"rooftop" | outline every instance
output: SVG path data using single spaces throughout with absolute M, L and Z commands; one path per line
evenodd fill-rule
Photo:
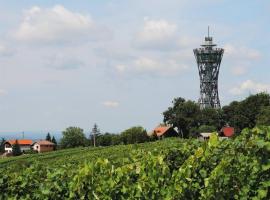
M 17 140 L 19 145 L 30 145 L 34 142 L 32 140 L 24 139 L 19 139 L 21 140 Z M 5 142 L 8 143 L 12 145 L 14 145 L 16 142 L 16 140 L 9 140 Z
M 40 145 L 55 145 L 55 144 L 49 141 L 45 140 L 41 140 L 34 143 L 35 144 L 36 143 Z

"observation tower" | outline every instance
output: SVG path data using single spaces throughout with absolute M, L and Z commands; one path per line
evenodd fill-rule
M 222 58 L 224 51 L 224 49 L 220 48 L 215 48 L 216 44 L 213 43 L 213 38 L 209 36 L 209 26 L 208 29 L 208 35 L 205 39 L 204 44 L 201 45 L 201 48 L 197 48 L 193 50 L 197 63 L 199 72 L 200 80 L 200 96 L 199 101 L 200 107 L 201 109 L 206 108 L 213 108 L 217 109 L 220 108 L 220 102 L 218 92 L 218 78 L 220 66 Z

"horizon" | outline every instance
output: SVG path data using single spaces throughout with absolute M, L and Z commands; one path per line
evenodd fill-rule
M 66 127 L 62 130 L 35 130 L 17 131 L 18 130 L 12 131 L 4 131 L 0 130 L 0 138 L 4 138 L 5 139 L 7 138 L 12 139 L 16 138 L 15 135 L 18 135 L 17 139 L 23 139 L 23 134 L 24 132 L 24 136 L 29 135 L 30 135 L 30 138 L 34 138 L 34 140 L 38 140 L 37 138 L 41 139 L 46 137 L 47 133 L 50 133 L 52 137 L 53 135 L 58 140 L 60 140 L 62 136 L 62 132 L 69 127 Z M 123 131 L 129 128 L 136 126 L 142 126 L 138 124 L 127 128 L 125 129 L 120 129 L 116 131 L 112 131 L 108 130 L 105 131 L 101 130 L 101 133 L 106 133 L 119 134 Z M 83 129 L 84 133 L 86 136 L 86 137 L 90 134 L 91 128 L 90 126 L 88 129 Z M 163 121 L 160 121 L 160 122 L 156 124 L 156 126 L 148 128 L 144 127 L 142 128 L 144 128 L 148 131 L 152 130 L 161 123 L 163 123 Z M 259 94 L 257 93 L 255 94 L 249 94 L 241 99 L 240 99 L 236 101 L 241 101 L 245 99 L 251 95 L 254 95 Z M 191 99 L 187 99 L 185 100 L 190 100 L 195 102 L 197 102 Z M 42 138 L 41 138 L 37 136 L 41 136 L 42 134 Z M 222 105 L 221 108 L 224 106 L 226 106 L 226 105 Z M 68 126 L 71 127 L 76 127 L 74 126 Z M 229 102 L 228 106 L 231 102 L 230 102 Z
M 48 132 L 40 131 L 28 131 L 24 132 L 24 137 L 22 133 L 23 132 L 15 132 L 17 131 L 11 132 L 1 132 L 0 130 L 0 139 L 3 138 L 6 140 L 17 139 L 30 139 L 35 141 L 45 139 Z M 60 140 L 62 136 L 62 132 L 60 131 L 52 131 L 48 133 L 50 133 L 51 137 L 54 136 L 57 141 L 61 141 Z
M 270 2 L 263 0 L 259 2 L 249 1 L 220 1 L 206 0 L 202 1 L 152 0 L 125 1 L 109 0 L 90 2 L 84 0 L 70 1 L 57 0 L 39 1 L 0 1 L 0 83 L 0 136 L 6 132 L 19 134 L 25 129 L 30 133 L 42 134 L 48 130 L 59 132 L 70 126 L 79 126 L 87 133 L 96 122 L 103 132 L 118 133 L 133 126 L 140 125 L 148 130 L 152 129 L 162 121 L 162 113 L 168 108 L 175 97 L 181 97 L 197 102 L 200 96 L 199 76 L 193 50 L 202 44 L 210 25 L 210 35 L 217 47 L 226 49 L 221 62 L 218 84 L 221 107 L 235 100 L 241 100 L 252 94 L 270 91 L 269 72 L 269 37 L 270 29 L 268 25 L 269 21 Z

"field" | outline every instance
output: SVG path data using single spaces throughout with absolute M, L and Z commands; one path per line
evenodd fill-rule
M 160 141 L 141 144 L 93 148 L 77 148 L 48 153 L 9 158 L 0 160 L 0 199 L 103 199 L 231 199 L 270 199 L 270 128 L 263 127 L 250 130 L 244 130 L 241 135 L 231 140 L 219 141 L 217 136 L 213 135 L 208 142 L 200 142 L 196 139 L 184 140 L 171 138 Z

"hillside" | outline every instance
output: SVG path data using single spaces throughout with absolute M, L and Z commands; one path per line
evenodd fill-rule
M 15 170 L 13 171 L 23 170 L 33 164 L 39 164 L 45 167 L 55 167 L 70 164 L 81 164 L 85 162 L 89 162 L 94 161 L 99 158 L 107 159 L 114 163 L 123 162 L 129 158 L 131 154 L 139 150 L 149 151 L 158 154 L 163 152 L 161 151 L 167 151 L 174 148 L 180 148 L 183 144 L 188 145 L 187 140 L 182 140 L 178 138 L 169 138 L 164 140 L 153 142 L 139 144 L 127 145 L 120 145 L 108 147 L 95 147 L 97 148 L 90 147 L 86 147 L 66 149 L 57 151 L 39 154 L 25 155 L 0 159 L 0 170 L 2 169 Z M 20 168 L 17 167 L 20 166 Z
M 20 198 L 27 199 L 270 199 L 270 162 L 269 158 L 270 152 L 270 127 L 262 127 L 250 130 L 245 129 L 241 135 L 232 140 L 219 141 L 217 135 L 212 135 L 209 142 L 200 142 L 194 139 L 189 140 L 173 139 L 135 145 L 118 146 L 103 148 L 79 148 L 60 151 L 51 153 L 14 158 L 10 158 L 1 160 L 0 195 L 0 199 L 11 198 L 16 199 Z

